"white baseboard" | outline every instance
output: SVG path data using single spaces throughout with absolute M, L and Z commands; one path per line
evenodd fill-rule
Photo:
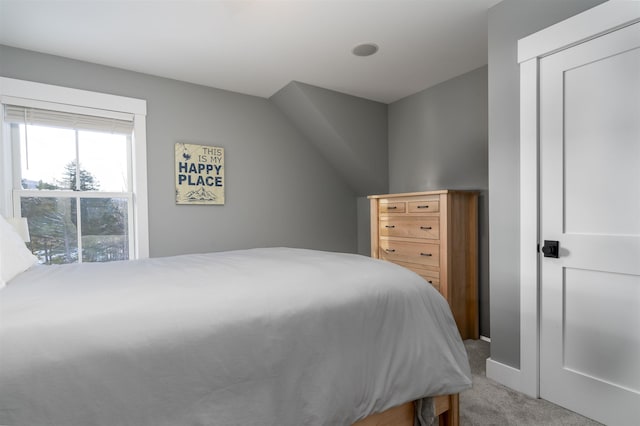
M 484 336 L 480 335 L 479 339 L 483 341 L 491 343 L 489 342 L 491 342 L 491 338 L 489 337 Z
M 517 391 L 522 392 L 521 388 L 522 382 L 520 370 L 502 363 L 495 361 L 490 358 L 486 359 L 486 375 L 488 378 Z

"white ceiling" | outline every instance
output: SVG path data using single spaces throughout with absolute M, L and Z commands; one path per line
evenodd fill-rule
M 256 0 L 250 1 L 176 0 L 0 0 L 0 44 L 12 46 L 268 98 L 291 81 L 298 81 L 382 102 L 389 103 L 481 66 L 487 63 L 487 10 L 500 0 Z M 350 50 L 362 41 L 379 44 L 379 53 L 370 57 L 355 57 Z

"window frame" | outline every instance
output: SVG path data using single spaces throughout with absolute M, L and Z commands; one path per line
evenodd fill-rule
M 134 242 L 134 249 L 129 259 L 149 258 L 149 250 L 146 143 L 146 101 L 139 99 L 40 83 L 0 77 L 0 104 L 10 104 L 28 106 L 38 106 L 47 105 L 48 110 L 59 107 L 61 111 L 84 113 L 91 112 L 95 115 L 106 116 L 122 114 L 133 114 L 133 131 L 131 141 L 130 162 L 132 200 L 133 205 L 129 228 L 133 225 L 133 232 L 130 234 Z M 21 166 L 14 163 L 10 131 L 10 126 L 6 125 L 3 112 L 0 116 L 0 164 L 2 171 L 0 175 L 0 213 L 7 217 L 15 217 L 13 196 L 23 191 L 14 187 L 14 172 Z M 83 194 L 73 194 L 82 197 Z

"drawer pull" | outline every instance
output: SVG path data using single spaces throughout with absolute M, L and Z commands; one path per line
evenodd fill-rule
M 430 230 L 433 228 L 430 226 L 420 226 L 420 229 L 423 230 Z
M 429 208 L 429 205 L 420 205 L 416 207 L 419 209 Z
M 397 209 L 397 206 L 387 206 L 386 209 L 388 210 Z
M 396 251 L 395 249 L 385 249 L 385 252 L 390 253 L 392 253 Z
M 385 228 L 391 228 L 389 229 L 395 228 L 395 225 L 385 225 Z
M 421 256 L 431 257 L 433 255 L 430 253 L 420 253 Z
M 431 280 L 427 280 L 427 281 L 429 284 L 433 284 L 433 281 Z

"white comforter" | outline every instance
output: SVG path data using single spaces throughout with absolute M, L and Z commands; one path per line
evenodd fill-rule
M 34 267 L 15 278 L 0 293 L 0 424 L 16 426 L 125 426 L 258 425 L 263 426 L 348 425 L 370 414 L 421 397 L 462 391 L 472 384 L 467 357 L 446 301 L 417 275 L 394 264 L 361 256 L 297 249 L 276 248 L 248 250 L 111 263 Z

